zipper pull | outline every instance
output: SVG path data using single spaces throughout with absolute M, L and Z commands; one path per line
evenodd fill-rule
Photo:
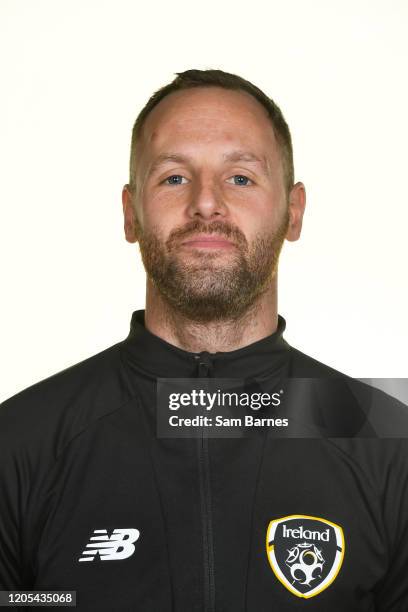
M 204 351 L 194 356 L 198 363 L 198 367 L 197 374 L 198 377 L 206 377 L 210 376 L 210 371 L 213 366 L 210 356 L 210 352 Z

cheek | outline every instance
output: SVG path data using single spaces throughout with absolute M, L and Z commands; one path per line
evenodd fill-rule
M 172 218 L 174 219 L 175 215 L 175 212 L 173 207 L 161 197 L 153 196 L 145 192 L 141 201 L 141 206 L 143 218 L 143 226 L 145 231 L 149 232 L 153 232 L 161 239 L 168 234 L 168 231 L 173 223 Z
M 184 189 L 170 189 L 150 190 L 146 190 L 143 195 L 142 204 L 145 218 L 152 222 L 158 221 L 160 224 L 164 223 L 166 219 L 171 218 L 175 219 L 176 217 L 180 216 L 181 212 L 185 207 L 185 203 L 189 201 L 187 191 Z
M 287 204 L 285 190 L 278 187 L 272 191 L 268 199 L 263 202 L 262 210 L 263 220 L 264 218 L 263 227 L 271 231 L 276 230 L 284 221 L 287 211 Z
M 179 186 L 147 184 L 144 191 L 144 199 L 148 206 L 153 206 L 157 209 L 181 204 L 189 200 L 191 191 L 191 185 L 183 185 Z
M 144 211 L 144 231 L 151 236 L 163 244 L 168 239 L 169 235 L 175 226 L 175 215 L 168 212 L 166 214 L 160 213 L 160 214 L 155 210 L 148 209 Z
M 255 236 L 269 234 L 278 226 L 282 219 L 283 212 L 277 202 L 271 196 L 267 197 L 259 197 L 252 202 L 248 199 L 244 206 L 240 207 L 234 216 L 238 227 L 242 228 L 248 240 L 252 240 Z

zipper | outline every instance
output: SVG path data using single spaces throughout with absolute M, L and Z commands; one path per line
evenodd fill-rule
M 215 612 L 215 582 L 214 559 L 214 550 L 212 516 L 210 472 L 209 451 L 209 442 L 205 428 L 203 428 L 201 437 L 197 439 L 201 510 L 202 522 L 203 546 L 204 582 L 204 612 Z M 202 352 L 194 356 L 197 361 L 197 377 L 202 378 L 206 378 L 211 376 L 212 363 L 208 352 Z

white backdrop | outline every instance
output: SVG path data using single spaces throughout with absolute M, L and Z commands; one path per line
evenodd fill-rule
M 408 338 L 407 241 L 406 144 L 408 140 L 408 91 L 406 81 L 408 3 L 403 0 L 332 0 L 207 1 L 201 5 L 187 1 L 142 3 L 134 0 L 0 0 L 1 113 L 0 246 L 1 250 L 0 401 L 33 383 L 107 348 L 127 336 L 132 310 L 144 307 L 144 274 L 137 247 L 124 240 L 120 193 L 127 176 L 130 135 L 134 118 L 153 91 L 187 68 L 221 68 L 253 81 L 281 106 L 293 134 L 296 178 L 306 184 L 308 200 L 302 237 L 298 243 L 285 243 L 280 266 L 279 312 L 287 319 L 287 340 L 299 349 L 355 377 L 407 377 L 406 347 Z

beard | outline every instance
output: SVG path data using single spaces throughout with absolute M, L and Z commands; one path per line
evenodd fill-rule
M 283 218 L 275 231 L 268 233 L 259 233 L 249 246 L 244 234 L 238 229 L 223 221 L 214 221 L 207 224 L 198 219 L 172 231 L 166 241 L 160 240 L 158 231 L 143 231 L 136 217 L 136 234 L 139 244 L 142 259 L 147 275 L 167 304 L 179 314 L 192 321 L 203 323 L 213 321 L 238 319 L 251 307 L 262 293 L 267 290 L 277 270 L 279 256 L 289 224 L 289 214 L 287 209 Z M 207 250 L 180 248 L 181 242 L 192 238 L 199 233 L 214 234 L 228 239 L 234 244 L 235 248 Z

